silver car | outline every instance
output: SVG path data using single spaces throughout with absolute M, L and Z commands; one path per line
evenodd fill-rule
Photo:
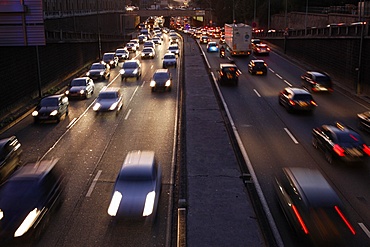
M 97 98 L 93 107 L 94 112 L 114 111 L 118 114 L 120 111 L 123 105 L 123 100 L 120 89 L 118 88 L 107 88 L 106 90 L 102 90 L 99 94 Z
M 122 80 L 131 77 L 136 77 L 136 79 L 140 79 L 138 78 L 140 77 L 142 72 L 141 69 L 141 64 L 139 60 L 135 59 L 136 60 L 129 60 L 123 63 L 122 68 L 120 71 L 121 77 Z
M 109 207 L 107 212 L 110 216 L 121 219 L 148 219 L 153 223 L 155 219 L 161 188 L 161 169 L 159 165 L 156 161 L 154 151 L 130 151 L 127 155 L 117 177 L 114 187 Z

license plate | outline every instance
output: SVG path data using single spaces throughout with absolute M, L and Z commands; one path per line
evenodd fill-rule
M 299 102 L 299 105 L 302 107 L 306 107 L 308 104 L 305 102 L 301 102 L 303 101 Z
M 261 71 L 257 71 L 256 75 L 257 74 L 263 74 L 263 72 Z

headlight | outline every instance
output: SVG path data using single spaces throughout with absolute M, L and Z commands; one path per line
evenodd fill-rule
M 57 110 L 53 110 L 50 114 L 50 116 L 54 116 L 58 114 L 58 111 Z
M 145 56 L 145 54 L 143 53 L 141 53 L 141 56 Z
M 171 80 L 167 80 L 165 84 L 166 88 L 167 87 L 171 85 Z
M 153 79 L 150 83 L 150 87 L 155 87 L 156 83 Z
M 115 110 L 116 106 L 117 108 L 118 102 L 116 102 L 114 103 L 110 106 L 109 110 Z
M 34 223 L 40 213 L 40 210 L 39 210 L 36 208 L 30 212 L 24 220 L 20 226 L 19 226 L 14 235 L 14 237 L 19 237 L 23 235 L 23 234 L 27 232 Z
M 104 75 L 104 71 L 101 71 L 100 74 L 101 76 Z
M 83 89 L 81 89 L 79 93 L 81 94 L 85 94 L 85 90 Z
M 115 61 L 110 61 L 110 64 L 113 64 L 114 62 Z
M 94 107 L 93 105 L 93 110 L 96 111 L 100 109 L 101 105 L 100 103 L 95 103 Z
M 64 93 L 67 95 L 71 92 L 68 90 Z
M 125 71 L 126 70 L 122 69 L 119 71 L 121 75 L 125 73 Z
M 39 113 L 38 112 L 38 111 L 33 111 L 32 114 L 32 116 L 36 117 L 36 115 L 37 117 Z
M 133 72 L 133 74 L 137 74 L 138 73 L 138 69 L 135 69 Z
M 143 216 L 148 216 L 152 214 L 153 212 L 154 205 L 155 199 L 155 191 L 152 191 L 148 193 L 146 197 L 143 213 Z
M 119 191 L 115 191 L 112 198 L 111 202 L 108 209 L 108 214 L 111 216 L 116 216 L 122 197 L 122 195 Z
M 149 56 L 153 56 L 153 54 L 151 53 L 149 53 Z
M 87 71 L 86 76 L 89 76 L 90 74 L 90 72 L 88 72 Z

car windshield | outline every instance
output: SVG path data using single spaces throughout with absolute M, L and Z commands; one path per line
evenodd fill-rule
M 99 98 L 102 99 L 112 99 L 117 98 L 117 93 L 115 92 L 102 92 L 99 94 Z
M 133 69 L 138 67 L 137 63 L 133 62 L 125 62 L 122 67 L 122 68 L 129 69 Z
M 143 52 L 153 52 L 153 50 L 149 48 L 145 48 L 144 47 Z
M 45 98 L 41 100 L 40 105 L 43 107 L 53 106 L 57 106 L 59 103 L 58 98 Z
M 71 86 L 86 86 L 86 80 L 84 79 L 74 79 L 73 81 L 72 79 Z
M 102 64 L 95 64 L 91 66 L 91 70 L 100 70 L 105 69 L 105 66 Z
M 124 49 L 118 49 L 117 48 L 116 53 L 128 53 L 128 51 Z
M 171 54 L 167 54 L 169 55 L 165 55 L 164 58 L 165 59 L 175 59 L 176 58 L 175 55 Z
M 169 77 L 168 73 L 155 73 L 153 77 L 153 80 L 157 81 L 158 80 L 162 80 L 160 81 L 167 80 L 169 79 Z
M 178 50 L 178 47 L 169 47 L 169 50 L 173 51 Z
M 112 60 L 114 58 L 114 54 L 105 54 L 104 53 L 103 60 Z

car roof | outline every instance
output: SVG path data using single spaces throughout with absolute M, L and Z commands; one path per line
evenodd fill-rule
M 357 132 L 339 123 L 335 124 L 337 125 L 324 125 L 322 126 L 323 128 L 332 132 L 336 134 L 342 134 L 340 133 L 347 134 L 351 134 L 360 135 Z
M 10 137 L 1 139 L 0 142 L 0 148 L 1 148 L 7 143 L 10 141 L 15 140 L 17 140 L 16 136 L 12 136 Z
M 259 59 L 257 60 L 256 58 L 255 60 L 251 60 L 251 62 L 256 63 L 263 63 L 266 61 Z
M 310 93 L 304 89 L 300 88 L 288 87 L 284 89 L 291 92 L 291 93 L 298 94 L 306 94 L 311 95 L 311 93 Z
M 29 179 L 39 179 L 43 178 L 46 174 L 48 174 L 51 169 L 55 166 L 58 161 L 58 159 L 53 159 L 51 160 L 44 160 L 31 163 L 28 163 L 19 168 L 9 180 L 10 181 L 20 180 Z
M 220 68 L 229 67 L 238 67 L 234 64 L 228 63 L 221 63 L 220 66 Z
M 328 75 L 326 73 L 317 71 L 307 71 L 307 73 L 309 73 L 315 76 L 323 76 L 328 77 Z
M 157 73 L 167 73 L 170 71 L 167 69 L 158 69 L 154 72 Z
M 42 99 L 49 98 L 59 98 L 65 95 L 63 94 L 59 94 L 57 95 L 52 95 L 46 96 Z
M 125 177 L 125 175 L 146 176 L 151 176 L 153 170 L 154 160 L 154 151 L 144 151 L 137 150 L 133 151 L 130 151 L 127 155 L 121 168 L 119 176 L 121 176 Z
M 115 53 L 113 52 L 108 52 L 104 53 L 104 55 L 115 55 Z
M 101 93 L 108 92 L 116 92 L 120 91 L 120 88 L 116 87 L 108 87 L 103 90 L 99 92 Z

